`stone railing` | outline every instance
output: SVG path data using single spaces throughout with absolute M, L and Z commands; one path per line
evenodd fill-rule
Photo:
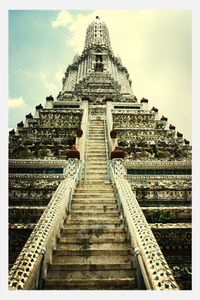
M 107 127 L 106 125 L 107 129 L 107 135 L 108 143 L 109 153 L 110 155 L 112 151 L 114 146 L 113 143 L 113 142 L 110 136 L 110 133 L 113 128 L 113 122 L 111 108 L 112 108 L 112 104 L 108 101 L 106 104 L 106 117 Z
M 128 227 L 129 233 L 136 258 L 137 258 L 137 264 L 139 269 L 138 273 L 141 273 L 144 282 L 147 289 L 158 290 L 179 290 L 178 286 L 166 261 L 154 236 L 148 223 L 140 207 L 128 181 L 124 178 L 125 170 L 122 159 L 114 159 L 110 165 L 110 178 L 113 182 L 116 187 L 116 190 L 118 194 L 118 202 L 119 200 Z M 138 282 L 140 282 L 140 279 L 138 275 Z
M 80 151 L 80 154 L 81 160 L 84 160 L 85 151 L 87 139 L 88 120 L 88 102 L 86 101 L 84 101 L 83 105 L 82 103 L 83 112 L 81 124 L 81 129 L 83 130 L 83 134 L 81 138 L 77 138 L 78 144 L 76 145 L 78 150 Z
M 68 177 L 61 182 L 58 187 L 48 205 L 39 220 L 10 271 L 8 287 L 11 290 L 27 290 L 40 289 L 41 287 L 42 278 L 46 275 L 48 262 L 49 264 L 52 259 L 52 251 L 55 249 L 57 237 L 59 236 L 60 230 L 67 215 L 67 212 L 70 211 L 72 196 L 77 183 L 80 179 L 80 176 L 82 165 L 80 160 L 79 162 L 75 159 L 68 159 Z

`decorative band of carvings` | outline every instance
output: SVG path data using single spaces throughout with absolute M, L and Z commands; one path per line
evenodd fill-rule
M 77 177 L 80 170 L 80 165 L 77 170 L 77 159 L 68 160 L 68 165 L 69 169 L 68 173 L 68 177 L 60 183 L 57 189 L 34 229 L 10 271 L 9 276 L 9 280 L 8 287 L 12 290 L 33 289 L 37 288 L 37 284 L 36 279 L 40 269 L 40 263 L 44 254 L 46 253 L 45 259 L 47 263 L 50 259 L 52 250 L 55 245 L 57 235 L 63 223 L 63 221 L 66 215 L 66 210 L 68 203 L 70 195 L 73 191 L 75 187 L 76 181 L 75 177 Z
M 9 164 L 10 166 L 14 165 L 13 166 L 17 165 L 18 166 L 22 166 L 26 165 L 31 167 L 42 166 L 50 166 L 55 167 L 57 166 L 62 167 L 66 167 L 68 163 L 67 160 L 41 160 L 21 159 L 11 159 L 9 160 Z
M 113 162 L 113 168 L 115 171 L 114 176 L 116 187 L 120 197 L 124 213 L 128 226 L 130 235 L 132 239 L 134 246 L 139 248 L 140 252 L 145 268 L 148 277 L 150 281 L 150 285 L 152 289 L 159 290 L 174 290 L 179 289 L 177 284 L 167 263 L 153 234 L 149 225 L 146 220 L 146 219 L 128 182 L 124 177 L 124 168 L 122 159 L 114 159 Z
M 155 175 L 157 176 L 149 175 L 126 175 L 125 177 L 130 183 L 130 181 L 141 180 L 163 180 L 191 180 L 191 175 Z
M 129 160 L 129 161 L 124 163 L 124 166 L 127 168 L 138 168 L 142 167 L 143 168 L 147 167 L 158 168 L 178 168 L 191 168 L 191 161 L 133 161 Z
M 66 178 L 68 174 L 61 174 L 57 175 L 49 174 L 9 174 L 9 178 L 12 179 L 16 178 L 31 179 L 29 180 L 34 179 L 62 179 Z
M 150 225 L 152 229 L 192 229 L 192 224 L 190 223 L 151 223 L 151 225 Z
M 172 168 L 174 169 L 168 168 L 133 168 L 131 169 L 127 169 L 127 175 L 131 174 L 132 175 L 191 175 L 191 169 L 185 168 Z
M 26 229 L 33 230 L 35 228 L 36 224 L 34 223 L 27 223 L 29 224 L 25 223 L 16 223 L 14 224 L 9 224 L 9 229 Z

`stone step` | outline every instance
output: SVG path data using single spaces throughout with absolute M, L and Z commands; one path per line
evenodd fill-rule
M 54 279 L 46 279 L 45 282 L 43 289 L 48 290 L 101 290 L 130 290 L 135 289 L 135 279 L 134 277 L 132 278 L 120 278 L 96 279 L 86 280 L 88 279 L 77 280 L 73 280 L 61 279 L 58 280 Z
M 103 128 L 89 128 L 89 134 L 100 135 L 105 136 L 105 133 Z
M 92 170 L 91 170 L 86 167 L 86 174 L 88 174 L 89 172 L 90 178 L 93 174 L 95 180 L 95 177 L 99 175 L 100 176 L 101 176 L 103 172 L 104 176 L 107 175 L 108 175 L 107 169 L 106 171 L 104 170 L 99 170 L 99 173 L 97 168 L 96 171 L 96 172 Z M 99 157 L 95 158 L 98 159 L 98 158 Z
M 96 149 L 92 150 L 87 150 L 87 156 L 96 156 L 94 157 L 98 156 L 102 156 L 105 157 L 106 153 L 106 151 L 105 150 L 101 150 Z
M 99 176 L 104 176 L 102 175 L 107 176 L 107 170 L 96 170 L 95 172 L 95 169 L 87 169 L 86 172 L 87 178 L 88 176 L 88 175 L 93 177 L 94 175 L 94 177 Z
M 116 203 L 116 200 L 112 197 L 105 197 L 102 195 L 98 194 L 98 197 L 93 196 L 92 198 L 92 196 L 88 198 L 86 198 L 80 195 L 78 195 L 78 198 L 75 194 L 73 197 L 72 203 L 77 203 L 81 204 L 80 203 L 85 205 L 86 204 L 102 204 L 107 205 Z
M 104 144 L 103 145 L 101 144 L 95 144 L 97 143 L 92 144 L 91 145 L 90 140 L 87 148 L 87 151 L 97 151 L 95 150 L 100 151 L 105 151 L 105 147 L 106 148 Z
M 71 216 L 73 217 L 69 220 L 68 218 L 68 224 L 102 224 L 112 224 L 112 223 L 116 224 L 120 224 L 120 221 L 118 216 L 107 216 L 107 214 L 103 214 L 105 215 L 103 216 L 98 219 L 97 216 L 87 215 L 89 216 Z
M 102 280 L 100 279 L 117 278 L 121 278 L 132 277 L 134 274 L 132 270 L 125 270 L 121 269 L 123 270 L 94 270 L 90 271 L 84 270 L 78 271 L 74 270 L 50 270 L 48 276 L 49 279 L 59 279 L 63 277 L 66 279 L 88 279 L 92 280 L 96 278 L 97 279 Z
M 103 280 L 101 279 L 119 278 L 134 277 L 134 273 L 133 270 L 126 269 L 124 270 L 94 270 L 90 271 L 84 270 L 78 271 L 74 270 L 64 270 L 60 269 L 62 270 L 49 270 L 48 275 L 48 279 L 61 279 L 68 280 L 66 279 L 73 280 L 92 280 L 96 279 Z
M 96 224 L 92 223 L 94 224 L 80 224 L 82 225 L 76 224 L 64 224 L 62 230 L 66 230 L 68 232 L 78 232 L 76 231 L 83 232 L 91 232 L 89 231 L 97 232 L 101 232 L 102 228 L 104 230 L 125 230 L 124 224 L 120 223 L 122 224 Z M 109 238 L 110 239 L 103 241 L 106 242 L 112 242 L 112 236 L 107 238 Z M 123 237 L 120 239 L 125 241 L 128 239 L 125 237 Z M 98 242 L 99 240 L 100 239 L 96 239 L 95 242 Z M 80 240 L 76 239 L 75 242 L 79 241 Z M 70 242 L 67 240 L 66 238 L 66 242 Z M 106 239 L 106 236 L 105 237 Z
M 95 139 L 89 139 L 87 148 L 89 148 L 89 147 L 94 149 L 99 148 L 105 149 L 106 147 L 105 141 L 101 139 L 97 138 Z
M 80 218 L 78 219 L 89 218 L 94 219 L 99 218 L 97 219 L 103 218 L 101 219 L 108 218 L 117 218 L 119 217 L 119 213 L 116 210 L 112 212 L 103 212 L 95 211 L 95 212 L 92 210 L 88 210 L 84 212 L 85 211 L 73 211 L 72 209 L 71 215 L 70 213 L 71 219 Z
M 95 142 L 97 140 L 101 141 L 104 145 L 105 143 L 105 134 L 103 133 L 99 133 L 89 132 L 88 139 L 89 137 L 89 145 L 91 142 Z
M 95 157 L 93 158 L 100 157 L 105 158 L 106 156 L 106 152 L 104 151 L 97 151 L 93 150 L 91 151 L 87 151 L 87 157 L 91 157 L 89 158 Z
M 80 186 L 81 185 L 83 184 L 83 188 L 84 187 L 90 186 L 88 187 L 98 186 L 96 185 L 103 187 L 101 188 L 107 187 L 111 187 L 112 185 L 110 181 L 106 180 L 95 180 L 97 181 L 92 183 L 86 180 L 87 181 L 84 181 L 80 182 Z
M 87 148 L 89 150 L 94 150 L 94 146 L 95 148 L 96 149 L 100 149 L 105 150 L 105 145 L 100 144 L 96 145 L 95 144 L 93 145 L 89 144 Z
M 96 255 L 89 256 L 73 255 L 60 256 L 60 255 L 57 256 L 53 255 L 52 264 L 56 263 L 69 264 L 67 263 L 74 264 L 106 264 L 109 262 L 110 264 L 114 264 L 125 263 L 130 262 L 131 258 L 131 255 L 104 255 L 104 253 L 101 257 L 101 255 L 94 256 Z
M 104 157 L 100 159 L 99 157 L 97 161 L 97 158 L 95 157 L 87 157 L 86 164 L 86 166 L 91 165 L 98 166 L 100 164 L 106 166 L 107 166 L 107 161 L 106 154 Z
M 69 235 L 71 234 L 75 234 L 78 237 L 83 235 L 87 235 L 99 237 L 99 236 L 103 235 L 106 237 L 107 234 L 111 234 L 112 235 L 107 237 L 112 237 L 115 235 L 120 235 L 121 233 L 125 233 L 125 228 L 123 225 L 123 224 L 119 227 L 114 228 L 116 227 L 102 226 L 93 226 L 91 225 L 87 227 L 89 228 L 83 227 L 81 231 L 80 230 L 79 228 L 72 228 L 66 224 L 65 223 L 62 229 L 61 228 L 61 233 Z
M 88 180 L 95 181 L 99 179 L 100 180 L 104 179 L 105 181 L 107 179 L 107 175 L 100 175 L 96 174 L 95 176 L 93 175 L 87 175 L 86 173 L 86 179 Z
M 88 142 L 88 146 L 89 145 L 93 147 L 100 145 L 104 145 L 105 148 L 105 139 L 103 139 L 98 137 L 96 138 L 89 138 Z
M 72 237 L 66 236 L 62 237 L 62 235 L 59 239 L 59 243 L 60 245 L 63 244 L 63 245 L 71 243 L 71 244 L 75 244 L 80 245 L 87 244 L 89 240 L 89 242 L 94 244 L 95 243 L 101 245 L 99 244 L 106 243 L 125 243 L 129 240 L 123 235 L 118 234 L 120 235 L 116 237 L 112 236 L 113 237 L 105 236 L 93 236 L 88 239 L 89 238 L 83 237 Z
M 100 158 L 98 156 L 98 160 L 97 157 L 94 155 L 93 157 L 89 156 L 87 157 L 86 164 L 86 168 L 89 167 L 94 167 L 98 170 L 99 169 L 107 168 L 107 163 L 106 154 L 104 154 L 104 157 Z
M 100 132 L 104 133 L 104 129 L 105 130 L 103 126 L 99 127 L 101 126 L 95 127 L 97 126 L 90 126 L 89 129 L 89 131 Z
M 97 213 L 111 213 L 116 212 L 116 205 L 113 205 L 113 207 L 110 207 L 106 205 L 102 206 L 104 205 L 98 206 L 90 205 L 84 206 L 86 205 L 81 205 L 77 206 L 74 204 L 73 206 L 72 204 L 72 209 L 74 213 L 78 213 L 81 209 L 82 212 L 86 212 L 90 211 L 94 213 L 94 214 Z
M 108 186 L 94 185 L 89 184 L 91 185 L 82 184 L 84 185 L 78 185 L 78 186 L 75 192 L 79 192 L 80 193 L 84 192 L 85 193 L 89 192 L 100 193 L 104 191 L 107 193 L 108 192 L 113 192 L 113 188 L 112 186 Z
M 107 204 L 110 204 L 110 202 L 110 200 L 113 200 L 113 203 L 111 203 L 112 204 L 115 204 L 116 200 L 113 192 L 111 191 L 109 192 L 108 190 L 107 192 L 105 191 L 94 192 L 87 190 L 85 190 L 80 192 L 78 191 L 74 194 L 73 199 L 74 200 L 80 199 L 80 204 L 85 205 L 85 201 L 88 200 L 88 201 L 93 200 L 108 200 L 108 202 Z M 82 199 L 86 199 L 84 200 L 82 202 Z M 101 202 L 98 203 L 101 204 Z M 104 203 L 105 206 L 106 203 Z
M 90 125 L 89 127 L 89 131 L 93 131 L 91 130 L 96 131 L 100 131 L 104 132 L 104 126 L 102 126 Z
M 104 210 L 109 209 L 116 209 L 116 202 L 115 198 L 113 198 L 113 202 L 109 201 L 108 203 L 102 203 L 98 202 L 98 198 L 96 198 L 97 201 L 93 203 L 90 203 L 90 199 L 89 198 L 89 203 L 85 202 L 78 203 L 78 201 L 72 201 L 72 205 L 73 205 L 72 209 L 74 210 L 78 210 L 79 207 L 79 210 L 86 209 L 93 211 L 95 210 L 104 209 Z
M 87 169 L 90 168 L 95 168 L 96 170 L 100 169 L 98 170 L 105 169 L 107 170 L 108 169 L 106 161 L 106 159 L 104 163 L 100 165 L 98 164 L 94 164 L 94 162 L 89 161 L 86 163 L 86 167 Z
M 100 129 L 102 130 L 96 130 L 90 129 L 89 132 L 89 137 L 91 137 L 100 136 L 105 138 L 105 135 L 104 130 Z
M 87 160 L 92 160 L 90 159 L 97 160 L 102 160 L 100 161 L 105 160 L 106 163 L 107 158 L 106 157 L 106 153 L 90 153 L 88 154 L 87 155 Z
M 94 181 L 88 180 L 83 181 L 84 183 L 84 188 L 86 189 L 90 188 L 93 189 L 93 186 L 97 185 L 100 186 L 102 181 L 106 183 L 108 182 L 108 179 L 105 180 L 105 179 L 102 180 L 100 179 L 96 180 L 92 180 Z
M 90 256 L 95 255 L 93 256 L 112 255 L 129 255 L 130 253 L 130 249 L 125 247 L 123 243 L 114 244 L 112 243 L 104 243 L 102 244 L 98 243 L 94 244 L 94 243 L 90 244 L 90 242 L 85 242 L 87 243 L 79 244 L 80 245 L 68 243 L 70 244 L 59 244 L 53 254 L 54 258 L 58 256 L 76 256 L 74 255 L 81 256 Z
M 102 167 L 107 166 L 107 162 L 106 159 L 100 160 L 97 161 L 96 159 L 92 159 L 88 158 L 86 162 L 87 166 L 90 164 L 91 165 L 95 165 L 93 166 L 99 167 L 97 166 Z
M 74 251 L 87 250 L 102 251 L 120 250 L 118 251 L 125 250 L 130 250 L 129 244 L 128 243 L 116 242 L 115 238 L 113 236 L 113 243 L 101 243 L 103 244 L 97 243 L 92 243 L 90 242 L 90 238 L 83 238 L 83 242 L 82 244 L 66 243 L 58 243 L 56 250 L 54 250 L 54 253 L 57 255 L 64 255 L 66 254 L 62 254 L 61 249 L 62 251 L 69 250 Z M 109 253 L 109 255 L 111 254 L 113 253 Z M 64 233 L 63 234 L 65 237 Z
M 104 145 L 105 143 L 105 134 L 103 133 L 97 133 L 91 132 L 93 133 L 89 133 L 88 138 L 89 136 L 89 142 L 88 146 L 91 142 L 91 141 L 95 142 L 96 140 L 100 140 Z
M 90 126 L 89 128 L 89 132 L 93 131 L 96 132 L 100 132 L 104 133 L 104 127 L 102 126 L 97 126 L 99 127 L 95 126 Z
M 99 225 L 99 226 L 111 224 L 112 226 L 112 224 L 116 226 L 121 224 L 120 220 L 117 219 L 119 218 L 102 218 L 98 220 L 97 220 L 94 218 L 85 218 L 81 219 L 83 220 L 74 218 L 71 220 L 68 219 L 68 225 Z
M 90 168 L 92 167 L 96 168 L 96 171 L 103 169 L 104 166 L 104 169 L 107 168 L 106 158 L 104 155 L 104 161 L 105 159 L 104 165 L 102 164 L 101 166 L 97 165 L 94 165 L 93 161 L 89 160 L 92 158 L 90 157 L 89 156 L 86 164 L 86 170 L 89 166 Z M 100 158 L 102 162 L 102 158 L 101 158 L 98 156 L 94 156 L 93 159 L 96 159 L 97 162 Z
M 121 238 L 120 239 L 124 238 L 125 230 L 125 228 L 114 228 L 116 229 L 106 228 L 103 229 L 99 228 L 95 229 L 91 228 L 92 229 L 84 228 L 82 230 L 78 229 L 71 229 L 68 227 L 61 229 L 61 236 L 64 237 L 73 239 L 73 238 L 77 240 L 75 241 L 79 241 L 81 239 L 85 240 L 83 241 L 93 238 L 97 238 L 101 237 L 105 238 L 114 239 L 116 242 L 116 237 L 117 239 Z M 66 242 L 69 243 L 69 241 Z
M 89 164 L 88 166 L 87 164 L 87 173 L 89 173 L 93 172 L 94 174 L 94 172 L 99 174 L 100 173 L 108 174 L 107 173 L 107 166 L 100 166 L 102 167 L 93 166 L 93 164 Z
M 63 229 L 62 234 L 59 241 L 59 245 L 57 247 L 64 247 L 69 244 L 73 245 L 77 245 L 77 248 L 78 246 L 80 251 L 80 247 L 85 247 L 89 244 L 98 245 L 100 246 L 106 244 L 113 244 L 117 245 L 121 243 L 125 243 L 128 242 L 128 238 L 127 238 L 123 235 L 125 235 L 124 231 L 115 234 L 109 233 L 103 233 L 98 235 L 98 230 L 96 235 L 80 234 L 76 233 L 76 234 L 69 233 L 65 233 L 69 231 Z M 118 228 L 123 230 L 125 229 L 123 228 Z
M 110 198 L 114 200 L 115 199 L 114 194 L 111 190 L 111 192 L 103 191 L 100 192 L 100 193 L 97 191 L 93 191 L 87 190 L 89 191 L 85 191 L 79 192 L 81 191 L 76 191 L 73 196 L 73 199 L 79 198 L 79 197 L 83 198 L 81 197 L 87 198 L 85 197 L 90 198 L 94 198 L 92 197 L 99 198 L 109 199 Z
M 114 190 L 108 190 L 100 189 L 100 187 L 99 186 L 98 190 L 87 188 L 80 190 L 75 191 L 74 195 L 73 197 L 77 198 L 77 196 L 84 197 L 90 197 L 107 198 L 112 198 L 110 197 L 114 198 L 115 196 L 114 192 L 112 191 Z
M 86 167 L 86 171 L 88 172 L 88 170 L 89 170 L 96 174 L 104 172 L 106 175 L 107 173 L 107 167 L 105 164 L 104 168 L 98 168 L 91 163 L 88 163 Z M 95 170 L 91 170 L 91 168 L 93 169 Z M 95 171 L 96 169 L 96 173 Z
M 89 136 L 98 135 L 102 135 L 100 136 L 105 137 L 105 134 L 104 129 L 100 128 L 99 129 L 91 128 L 90 128 L 88 132 Z
M 94 144 L 90 144 L 90 147 L 87 147 L 87 150 L 93 151 L 97 150 L 98 151 L 105 151 L 106 148 L 105 145 L 102 147 L 101 148 L 102 144 L 103 143 L 97 143 L 95 142 Z
M 131 269 L 132 267 L 132 265 L 131 260 L 130 262 L 120 263 L 111 263 L 103 264 L 105 263 L 91 264 L 84 263 L 80 264 L 72 264 L 68 263 L 64 264 L 60 263 L 56 263 L 49 265 L 49 270 L 54 271 L 59 271 L 78 270 L 76 271 L 83 270 L 91 271 L 98 270 L 115 270 L 126 269 L 124 270 Z
M 104 129 L 104 124 L 91 124 L 90 122 L 89 127 L 89 129 Z
M 95 211 L 102 212 L 109 212 L 116 211 L 116 206 L 115 204 L 111 205 L 104 205 L 100 204 L 102 205 L 96 204 L 97 205 L 85 204 L 87 205 L 77 204 L 73 203 L 72 206 L 72 208 L 73 212 L 77 212 L 81 210 L 82 211 L 88 211 L 97 212 Z

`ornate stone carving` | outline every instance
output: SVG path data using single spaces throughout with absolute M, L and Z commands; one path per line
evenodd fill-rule
M 134 247 L 138 247 L 141 253 L 142 259 L 148 271 L 148 276 L 150 280 L 151 284 L 154 289 L 163 290 L 172 289 L 178 289 L 177 284 L 167 263 L 161 251 L 149 226 L 135 197 L 127 180 L 124 179 L 123 175 L 123 171 L 124 167 L 121 159 L 117 159 L 114 163 L 114 170 L 116 187 L 120 197 L 125 217 L 128 225 L 129 231 Z

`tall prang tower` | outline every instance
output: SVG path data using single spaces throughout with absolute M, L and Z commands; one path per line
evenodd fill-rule
M 101 21 L 98 15 L 94 21 L 88 26 L 86 34 L 84 49 L 80 57 L 78 54 L 74 56 L 73 64 L 68 67 L 65 73 L 65 77 L 63 79 L 63 87 L 58 97 L 58 100 L 68 100 L 86 97 L 90 97 L 92 103 L 102 103 L 105 97 L 111 97 L 115 100 L 123 99 L 124 100 L 134 102 L 133 93 L 131 87 L 131 81 L 127 69 L 122 64 L 120 58 L 114 56 L 111 46 L 108 29 L 105 23 Z
M 67 69 L 64 75 L 62 88 L 56 100 L 51 96 L 47 96 L 45 105 L 40 104 L 35 107 L 35 115 L 27 114 L 24 121 L 19 122 L 16 129 L 9 131 L 9 289 L 14 290 L 44 289 L 49 290 L 89 290 L 93 289 L 114 290 L 124 289 L 129 290 L 166 290 L 191 289 L 191 145 L 164 116 L 159 117 L 157 107 L 148 108 L 148 99 L 143 98 L 139 101 L 133 93 L 129 75 L 120 58 L 115 56 L 112 49 L 107 26 L 98 16 L 87 28 L 84 48 L 81 55 L 75 55 L 73 62 Z

